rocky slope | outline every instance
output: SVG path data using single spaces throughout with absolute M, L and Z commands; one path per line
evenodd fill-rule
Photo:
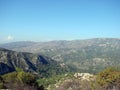
M 61 67 L 60 63 L 57 62 L 53 60 L 52 59 L 41 55 L 35 54 L 30 53 L 18 52 L 13 51 L 1 48 L 0 49 L 0 75 L 3 74 L 11 72 L 16 70 L 16 68 L 22 68 L 24 71 L 28 72 L 39 73 L 43 75 L 51 74 L 55 73 L 53 74 L 62 73 L 65 69 L 65 67 Z

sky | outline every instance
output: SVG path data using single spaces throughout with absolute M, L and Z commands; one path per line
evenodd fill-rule
M 100 38 L 120 38 L 120 0 L 0 0 L 0 43 L 12 42 L 17 41 L 42 41 L 61 40 L 70 40 L 79 39 Z

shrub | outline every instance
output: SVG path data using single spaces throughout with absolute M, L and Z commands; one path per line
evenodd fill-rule
M 119 88 L 120 90 L 120 70 L 116 68 L 108 68 L 103 71 L 99 73 L 98 74 L 96 78 L 98 84 L 104 88 L 107 89 L 114 89 L 112 88 L 118 89 Z
M 30 73 L 26 73 L 26 72 L 21 71 L 19 72 L 14 72 L 6 74 L 1 77 L 1 80 L 4 80 L 0 82 L 0 88 L 3 89 L 8 88 L 6 89 L 20 90 L 38 90 L 36 89 L 40 90 L 44 90 L 44 87 L 39 87 L 36 81 L 36 76 Z

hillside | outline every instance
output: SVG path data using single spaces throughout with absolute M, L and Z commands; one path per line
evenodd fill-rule
M 45 77 L 53 75 L 55 75 L 65 72 L 67 70 L 65 66 L 64 67 L 59 63 L 50 58 L 40 55 L 36 54 L 28 53 L 21 52 L 17 52 L 1 48 L 0 49 L 0 75 L 3 74 L 5 74 L 11 72 L 16 71 L 17 68 L 20 68 L 27 72 L 31 72 L 35 74 L 40 74 L 40 76 Z
M 38 79 L 39 86 L 40 85 L 44 84 L 43 85 L 45 86 L 46 90 L 120 90 L 120 67 L 110 67 L 106 69 L 96 74 L 97 75 L 86 73 L 77 73 L 79 72 L 73 73 L 68 73 L 61 75 L 56 76 L 48 78 Z
M 94 39 L 79 40 L 67 41 L 59 41 L 41 42 L 35 42 L 27 44 L 29 43 L 27 42 L 22 42 L 22 44 L 21 46 L 21 42 L 19 42 L 4 44 L 0 45 L 2 47 L 10 49 L 21 52 L 27 52 L 36 53 L 40 53 L 40 54 L 48 56 L 57 61 L 59 61 L 66 64 L 70 66 L 72 70 L 77 71 L 75 70 L 79 70 L 83 72 L 90 72 L 95 73 L 102 70 L 103 69 L 110 66 L 114 66 L 119 65 L 120 61 L 120 39 L 108 38 L 96 38 Z

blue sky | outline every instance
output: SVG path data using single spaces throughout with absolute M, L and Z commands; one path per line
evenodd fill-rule
M 120 38 L 120 0 L 0 0 L 0 43 L 18 41 L 39 41 L 60 40 L 70 40 L 77 39 L 100 38 L 106 37 L 109 38 Z

